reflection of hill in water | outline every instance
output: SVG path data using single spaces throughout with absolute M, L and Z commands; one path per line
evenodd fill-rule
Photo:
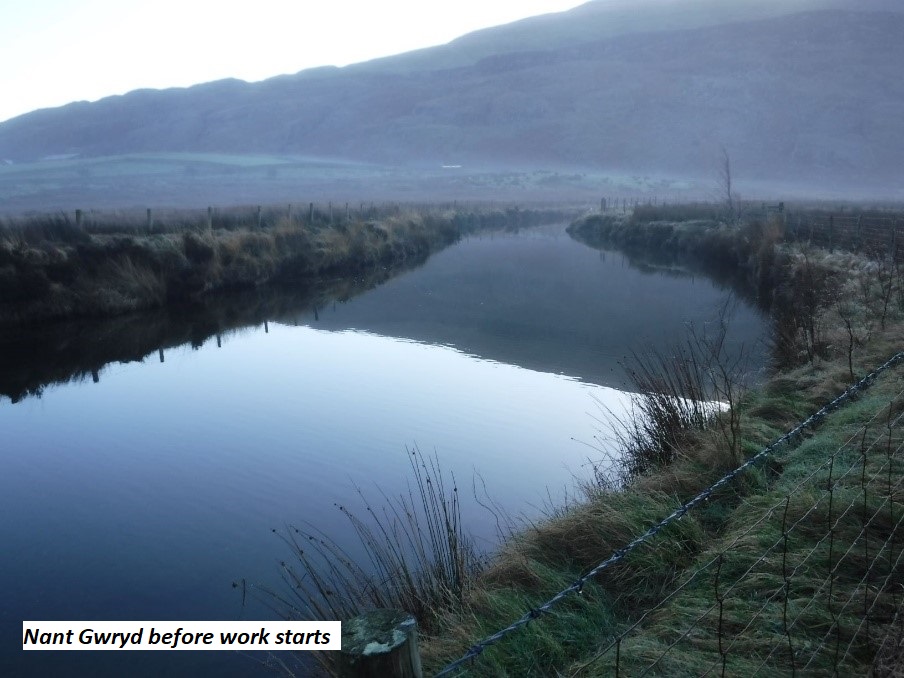
M 0 395 L 9 397 L 15 402 L 28 395 L 40 395 L 47 385 L 100 378 L 102 369 L 108 364 L 140 361 L 162 350 L 184 345 L 198 348 L 212 338 L 278 318 L 308 312 L 313 316 L 318 309 L 337 301 L 346 301 L 375 287 L 403 268 L 377 270 L 358 278 L 328 281 L 307 289 L 270 287 L 214 296 L 197 305 L 179 308 L 170 308 L 100 320 L 87 319 L 7 330 L 0 334 Z M 409 268 L 424 263 L 421 259 L 410 263 Z
M 321 316 L 315 324 L 309 316 L 296 317 L 295 321 L 331 330 L 353 328 L 430 343 L 448 344 L 474 355 L 535 370 L 567 374 L 597 384 L 619 388 L 627 387 L 621 363 L 631 351 L 650 345 L 663 347 L 684 337 L 687 323 L 701 324 L 713 318 L 732 289 L 685 269 L 663 269 L 635 263 L 618 253 L 596 251 L 572 240 L 558 227 L 530 230 L 519 235 L 473 238 L 435 256 L 429 265 L 400 277 L 366 295 Z M 761 340 L 765 329 L 762 317 L 750 306 L 739 304 L 728 336 L 731 349 L 737 351 L 742 343 L 753 348 L 752 363 L 756 368 L 766 363 Z
M 468 239 L 433 256 L 427 266 L 412 265 L 407 271 L 379 271 L 364 279 L 335 281 L 312 291 L 270 288 L 215 298 L 203 305 L 179 310 L 165 310 L 102 321 L 86 321 L 48 326 L 0 338 L 0 393 L 16 400 L 30 394 L 39 395 L 46 385 L 102 377 L 100 372 L 107 363 L 142 360 L 162 349 L 188 344 L 198 348 L 213 337 L 267 321 L 305 325 L 324 330 L 358 330 L 434 344 L 451 345 L 468 354 L 544 372 L 562 373 L 604 386 L 627 387 L 621 363 L 633 351 L 650 345 L 663 348 L 685 336 L 687 323 L 700 324 L 712 319 L 730 292 L 708 278 L 674 270 L 664 271 L 636 264 L 620 254 L 597 251 L 575 242 L 557 226 Z M 730 350 L 737 351 L 742 344 L 754 347 L 753 367 L 765 365 L 764 320 L 749 306 L 738 307 L 728 338 Z

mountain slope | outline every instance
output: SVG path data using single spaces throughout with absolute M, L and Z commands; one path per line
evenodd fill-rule
M 810 1 L 722 3 L 709 0 L 681 3 L 660 0 L 638 11 L 598 3 L 465 36 L 449 45 L 342 69 L 322 68 L 251 84 L 232 79 L 178 90 L 147 91 L 32 113 L 0 124 L 0 157 L 22 162 L 60 153 L 92 156 L 151 151 L 269 153 L 341 158 L 391 164 L 434 167 L 446 163 L 493 167 L 572 167 L 699 176 L 712 172 L 713 158 L 724 145 L 738 171 L 747 178 L 792 179 L 803 177 L 825 183 L 896 184 L 904 143 L 904 84 L 898 75 L 904 60 L 904 13 L 880 11 L 893 4 Z M 773 17 L 779 12 L 829 6 L 868 7 L 871 11 L 820 10 Z M 596 30 L 603 37 L 583 40 Z

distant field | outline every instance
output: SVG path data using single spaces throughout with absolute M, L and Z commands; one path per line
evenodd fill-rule
M 204 153 L 144 153 L 94 158 L 59 158 L 24 164 L 0 165 L 0 213 L 11 214 L 33 211 L 142 207 L 185 207 L 284 202 L 346 202 L 396 200 L 491 200 L 522 201 L 585 200 L 596 203 L 602 195 L 652 195 L 679 198 L 701 188 L 699 182 L 657 176 L 542 169 L 507 169 L 456 167 L 402 168 L 311 157 Z

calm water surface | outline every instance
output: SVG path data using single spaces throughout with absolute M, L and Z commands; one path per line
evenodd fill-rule
M 494 500 L 511 513 L 535 516 L 550 496 L 557 500 L 585 470 L 598 431 L 598 401 L 617 409 L 625 400 L 620 360 L 632 349 L 681 337 L 687 324 L 711 321 L 729 293 L 704 278 L 638 271 L 615 253 L 601 253 L 574 242 L 558 226 L 468 239 L 374 289 L 298 300 L 263 307 L 252 326 L 243 328 L 238 306 L 216 316 L 238 318 L 232 324 L 193 330 L 190 343 L 147 345 L 148 338 L 181 331 L 157 315 L 107 323 L 62 327 L 7 339 L 0 362 L 0 450 L 3 472 L 0 476 L 0 575 L 7 585 L 0 603 L 0 675 L 251 675 L 258 669 L 250 659 L 227 653 L 21 653 L 22 620 L 217 620 L 273 618 L 270 612 L 243 601 L 230 584 L 239 579 L 278 585 L 277 562 L 288 554 L 271 529 L 306 520 L 344 541 L 349 529 L 334 503 L 355 506 L 355 485 L 375 498 L 377 486 L 391 494 L 401 490 L 407 477 L 406 446 L 432 453 L 468 487 L 474 470 L 481 474 Z M 732 322 L 732 351 L 743 343 L 754 349 L 754 364 L 762 364 L 764 323 L 754 310 L 740 306 Z M 489 549 L 496 533 L 493 517 L 471 501 L 463 509 L 469 528 Z M 122 363 L 119 339 L 145 360 Z

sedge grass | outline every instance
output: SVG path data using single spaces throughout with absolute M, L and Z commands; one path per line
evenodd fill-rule
M 444 474 L 437 457 L 426 457 L 416 448 L 408 452 L 411 483 L 405 493 L 393 497 L 380 493 L 382 505 L 376 509 L 358 490 L 364 511 L 357 511 L 346 505 L 336 506 L 347 518 L 356 538 L 359 557 L 354 557 L 335 539 L 312 525 L 289 526 L 279 534 L 290 550 L 290 560 L 281 562 L 281 574 L 287 586 L 282 590 L 261 587 L 262 600 L 283 617 L 299 619 L 348 619 L 374 608 L 398 609 L 412 613 L 428 630 L 438 612 L 462 603 L 476 577 L 484 570 L 486 561 L 463 528 L 459 489 L 453 474 Z

